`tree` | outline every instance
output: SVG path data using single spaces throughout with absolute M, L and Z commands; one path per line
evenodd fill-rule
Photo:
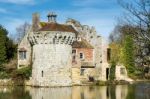
M 6 62 L 7 55 L 6 54 L 6 47 L 7 35 L 8 33 L 6 29 L 4 29 L 1 25 L 0 28 L 0 65 L 1 65 L 5 62 Z
M 111 41 L 109 46 L 111 49 L 111 64 L 121 64 L 125 66 L 126 66 L 128 73 L 129 74 L 131 74 L 131 76 L 134 76 L 134 72 L 136 72 L 135 63 L 135 48 L 134 35 L 136 28 L 132 26 L 128 25 L 117 25 L 112 33 L 110 38 L 111 38 Z M 114 68 L 113 66 L 112 69 Z M 113 41 L 112 39 L 113 37 Z
M 16 51 L 17 45 L 13 43 L 13 41 L 6 35 L 8 35 L 8 31 L 0 25 L 0 63 L 1 67 L 3 63 L 4 65 L 4 63 L 9 61 L 10 59 L 14 58 L 14 57 L 16 53 Z
M 19 43 L 25 35 L 28 30 L 29 30 L 30 26 L 30 24 L 26 22 L 25 23 L 21 25 L 16 28 L 17 34 L 16 33 L 17 37 L 17 43 Z
M 127 0 L 118 0 L 118 2 L 121 6 L 122 7 L 126 10 L 128 14 L 127 13 L 125 18 L 127 23 L 128 22 L 129 24 L 133 24 L 131 25 L 138 27 L 140 31 L 136 31 L 136 34 L 143 38 L 144 40 L 148 40 L 150 43 L 150 1 L 148 0 L 134 0 L 127 2 Z
M 123 61 L 124 67 L 125 65 L 129 74 L 134 74 L 135 70 L 135 66 L 134 63 L 135 65 L 134 59 L 135 61 L 134 54 L 134 44 L 133 39 L 131 35 L 126 35 L 124 41 L 123 48 L 122 46 L 123 56 Z
M 126 16 L 123 18 L 121 19 L 124 19 L 126 23 L 131 25 L 131 26 L 135 28 L 134 35 L 134 42 L 136 45 L 136 65 L 139 66 L 143 67 L 145 66 L 149 66 L 150 68 L 150 0 L 134 0 L 130 1 L 124 0 L 118 0 L 118 2 L 127 12 Z

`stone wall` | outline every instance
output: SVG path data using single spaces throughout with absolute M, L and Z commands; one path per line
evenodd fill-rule
M 72 43 L 75 39 L 75 34 L 70 32 L 53 31 L 50 31 L 46 32 L 36 32 L 29 35 L 29 39 L 33 46 L 32 63 L 33 63 L 32 68 L 32 85 L 35 86 L 71 86 L 72 84 L 72 80 L 71 76 L 72 70 L 72 49 L 71 45 Z
M 116 80 L 125 80 L 127 77 L 127 71 L 125 67 L 121 65 L 122 66 L 118 65 L 116 67 L 115 74 Z
M 33 48 L 33 65 L 32 74 L 33 86 L 67 86 L 71 85 L 72 81 L 71 80 L 71 53 L 72 49 L 70 45 L 63 45 L 59 44 L 55 45 L 44 45 L 40 44 L 42 45 L 34 45 Z
M 81 80 L 80 75 L 80 68 L 74 67 L 72 67 L 72 85 L 80 85 L 81 83 L 81 81 L 80 78 Z
M 18 63 L 17 67 L 18 69 L 23 67 L 24 66 L 29 66 L 31 63 L 31 55 L 32 51 L 31 53 L 31 47 L 30 43 L 27 38 L 28 36 L 28 32 L 29 34 L 31 30 L 29 28 L 29 30 L 25 36 L 24 36 L 22 40 L 18 45 L 17 54 L 18 52 L 17 56 L 18 54 Z M 26 59 L 20 59 L 19 56 L 19 52 L 21 49 L 25 49 L 26 51 Z

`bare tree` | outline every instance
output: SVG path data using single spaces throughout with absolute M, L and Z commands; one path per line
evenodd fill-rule
M 17 36 L 17 42 L 19 43 L 25 35 L 28 30 L 29 29 L 31 25 L 29 23 L 25 22 L 25 23 L 21 25 L 16 28 Z
M 144 39 L 144 40 L 148 40 L 150 43 L 150 0 L 129 0 L 129 2 L 126 0 L 118 0 L 118 2 L 128 13 L 125 17 L 126 21 L 128 21 L 128 23 L 133 25 L 140 29 L 140 31 L 138 31 L 135 33 Z
M 125 22 L 126 23 L 122 25 L 129 24 L 131 26 L 131 30 L 129 32 L 132 30 L 134 30 L 134 40 L 136 48 L 136 58 L 135 62 L 137 66 L 145 67 L 145 66 L 150 68 L 150 0 L 117 0 L 120 6 L 125 9 L 126 13 L 124 16 L 124 19 L 122 16 L 123 22 L 123 23 Z

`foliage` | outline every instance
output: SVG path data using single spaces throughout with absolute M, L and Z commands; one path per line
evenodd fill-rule
M 150 1 L 148 0 L 128 0 L 130 1 L 124 0 L 118 0 L 119 5 L 123 8 L 124 8 L 126 12 L 125 17 L 121 17 L 121 21 L 123 22 L 119 22 L 123 25 L 127 25 L 126 24 L 130 25 L 130 28 L 132 25 L 132 29 L 130 29 L 130 31 L 134 29 L 134 42 L 136 45 L 136 66 L 139 68 L 146 66 L 149 66 L 150 68 Z
M 124 20 L 125 18 L 125 22 L 131 25 L 138 27 L 138 28 L 140 31 L 141 32 L 137 31 L 135 32 L 136 34 L 137 35 L 141 37 L 145 40 L 150 41 L 150 10 L 149 12 L 150 8 L 150 1 L 148 0 L 135 0 L 129 1 L 131 0 L 127 1 L 129 0 L 118 0 L 119 5 L 126 10 L 126 16 L 123 18 L 121 19 Z
M 125 40 L 124 38 L 123 51 L 123 63 L 125 67 L 126 65 L 127 70 L 129 74 L 134 74 L 135 69 L 134 62 L 134 43 L 131 35 L 126 35 Z
M 9 61 L 13 59 L 15 56 L 16 58 L 17 49 L 17 45 L 13 43 L 13 41 L 7 36 L 8 34 L 7 30 L 3 27 L 0 25 L 0 70 L 2 78 L 4 75 L 5 77 L 7 73 L 5 72 L 6 70 L 5 71 L 6 67 L 7 64 L 5 63 L 9 63 Z
M 27 66 L 29 67 L 23 67 L 25 68 L 17 69 L 18 70 L 14 71 L 13 76 L 13 78 L 15 78 L 19 77 L 23 79 L 29 79 L 30 75 L 31 77 L 32 71 L 31 67 Z
M 0 71 L 0 79 L 6 79 L 10 77 L 10 75 L 5 71 Z
M 7 60 L 10 61 L 12 59 L 17 57 L 17 44 L 14 44 L 13 41 L 14 40 L 12 40 L 9 38 L 8 37 L 6 44 L 6 50 Z
M 111 50 L 111 62 L 120 63 L 120 56 L 121 46 L 120 48 L 121 45 L 117 43 L 113 42 L 109 44 L 109 46 Z
M 117 62 L 113 61 L 111 63 L 110 74 L 110 78 L 109 76 L 110 80 L 114 80 L 115 79 L 115 75 L 116 63 Z
M 7 35 L 8 33 L 6 29 L 4 29 L 1 25 L 0 28 L 0 65 L 4 63 L 5 62 L 6 62 L 7 55 L 6 54 L 6 45 Z

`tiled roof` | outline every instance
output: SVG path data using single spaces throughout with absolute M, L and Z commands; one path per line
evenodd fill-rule
M 82 41 L 74 41 L 72 45 L 73 48 L 86 48 L 93 49 L 94 47 L 88 42 L 84 39 L 80 40 Z
M 70 25 L 61 24 L 55 23 L 54 23 L 40 22 L 41 27 L 39 31 L 59 31 L 68 32 L 72 32 L 77 34 L 77 31 Z

